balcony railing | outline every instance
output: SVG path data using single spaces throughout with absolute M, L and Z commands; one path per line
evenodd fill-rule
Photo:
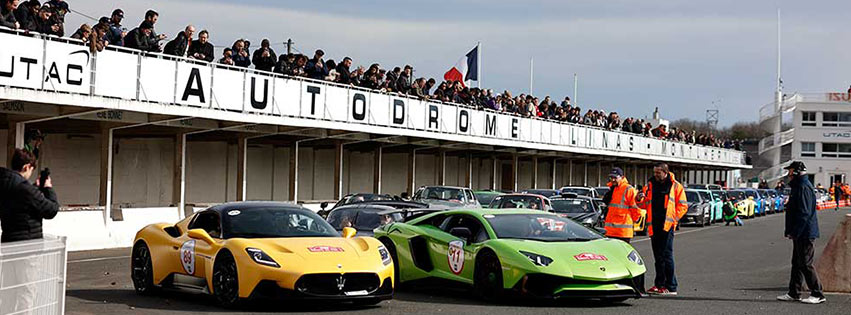
M 790 143 L 794 140 L 795 131 L 794 128 L 772 135 L 768 136 L 764 138 L 760 141 L 758 146 L 760 155 L 769 150 L 776 148 L 781 147 Z
M 691 162 L 745 165 L 744 152 L 727 149 L 667 141 L 625 132 L 474 108 L 466 105 L 422 100 L 403 95 L 237 67 L 228 66 L 161 54 L 147 53 L 121 47 L 108 47 L 102 52 L 90 54 L 86 46 L 74 39 L 26 34 L 7 30 L 0 33 L 5 49 L 0 50 L 0 69 L 5 69 L 10 59 L 16 72 L 6 77 L 0 76 L 0 85 L 65 94 L 103 97 L 110 100 L 132 101 L 120 109 L 134 110 L 134 106 L 157 105 L 156 110 L 175 108 L 192 109 L 193 113 L 217 111 L 213 119 L 238 118 L 262 119 L 270 124 L 306 124 L 345 129 L 352 128 L 364 132 L 387 133 L 507 146 L 515 146 L 532 143 L 544 148 L 575 148 L 589 153 L 613 155 L 640 154 L 657 159 L 683 159 Z
M 776 111 L 776 103 L 772 102 L 761 107 L 759 113 L 761 122 L 774 117 L 780 113 L 785 113 L 794 110 L 798 102 L 799 103 L 846 103 L 851 107 L 851 93 L 841 92 L 830 92 L 826 93 L 797 93 L 793 95 L 785 97 L 781 105 L 780 111 Z

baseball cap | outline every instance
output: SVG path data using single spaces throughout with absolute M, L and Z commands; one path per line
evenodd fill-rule
M 621 168 L 617 167 L 614 167 L 609 174 L 610 177 L 620 176 L 624 176 L 624 172 Z

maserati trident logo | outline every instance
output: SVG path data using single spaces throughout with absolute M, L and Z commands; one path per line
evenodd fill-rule
M 341 291 L 342 291 L 345 285 L 345 279 L 343 275 L 340 275 L 339 278 L 337 278 L 336 282 L 338 290 Z

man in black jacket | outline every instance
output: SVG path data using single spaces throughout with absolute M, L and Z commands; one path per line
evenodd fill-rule
M 252 59 L 252 62 L 257 70 L 268 71 L 272 71 L 278 58 L 274 50 L 270 47 L 270 43 L 268 39 L 263 39 L 261 42 L 261 47 L 254 51 Z
M 15 12 L 18 5 L 18 0 L 3 0 L 0 6 L 0 26 L 15 29 L 21 28 L 27 26 L 22 24 L 16 19 Z
M 149 21 L 143 21 L 139 27 L 132 30 L 125 36 L 124 41 L 125 47 L 150 52 L 159 52 L 160 50 L 159 46 L 157 45 L 152 36 L 153 26 Z
M 22 149 L 16 149 L 13 154 L 11 163 L 12 169 L 0 168 L 0 226 L 2 230 L 0 237 L 0 242 L 10 242 L 42 238 L 42 219 L 53 219 L 58 211 L 59 205 L 49 176 L 42 187 L 30 183 L 27 179 L 33 175 L 35 159 L 31 153 Z
M 209 37 L 209 32 L 206 30 L 202 30 L 199 34 L 197 40 L 193 41 L 189 47 L 189 57 L 199 60 L 203 60 L 208 62 L 212 62 L 214 58 L 214 46 L 208 41 Z
M 188 49 L 192 41 L 192 37 L 195 31 L 194 25 L 187 25 L 183 32 L 179 32 L 175 38 L 167 43 L 164 47 L 163 52 L 170 55 L 183 57 L 187 56 Z
M 814 188 L 806 175 L 806 168 L 802 161 L 794 161 L 784 169 L 788 170 L 789 186 L 791 190 L 786 206 L 785 225 L 784 236 L 793 241 L 793 251 L 791 275 L 788 294 L 776 297 L 782 301 L 798 301 L 808 304 L 818 304 L 826 301 L 817 275 L 813 267 L 814 245 L 814 240 L 820 236 L 819 231 Z M 802 300 L 800 293 L 805 278 L 811 293 L 808 298 Z

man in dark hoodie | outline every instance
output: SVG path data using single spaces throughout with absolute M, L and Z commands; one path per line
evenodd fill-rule
M 806 174 L 806 167 L 802 161 L 793 161 L 786 169 L 789 180 L 790 194 L 786 205 L 785 226 L 784 236 L 793 241 L 793 252 L 791 274 L 788 293 L 776 298 L 781 301 L 799 301 L 806 304 L 819 304 L 826 301 L 817 275 L 813 267 L 814 245 L 814 240 L 819 237 L 818 220 L 816 210 L 816 198 L 814 188 Z M 802 299 L 800 293 L 805 279 L 811 295 L 806 299 Z
M 274 50 L 270 47 L 270 43 L 268 39 L 263 39 L 261 42 L 261 47 L 254 51 L 252 57 L 252 62 L 255 66 L 255 69 L 265 71 L 272 71 L 275 66 L 278 57 Z

